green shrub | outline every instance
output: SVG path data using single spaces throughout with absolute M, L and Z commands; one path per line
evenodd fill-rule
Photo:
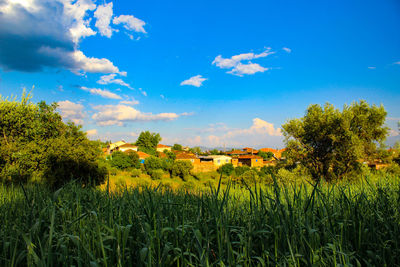
M 171 169 L 173 177 L 174 176 L 175 176 L 179 177 L 184 180 L 185 180 L 190 176 L 190 172 L 193 168 L 192 162 L 185 160 L 182 161 L 175 161 L 172 165 L 172 169 Z
M 152 179 L 154 180 L 158 180 L 162 179 L 163 175 L 164 175 L 164 171 L 161 169 L 154 169 L 156 170 L 151 170 L 151 172 L 149 173 Z
M 235 168 L 235 175 L 238 177 L 245 173 L 246 171 L 250 170 L 250 167 L 245 165 L 246 166 L 239 166 Z
M 133 178 L 139 177 L 142 173 L 143 172 L 139 169 L 132 169 L 130 173 L 131 173 L 131 177 L 135 177 Z
M 248 185 L 252 185 L 258 182 L 259 182 L 259 176 L 255 170 L 250 169 L 245 172 L 240 176 L 242 184 L 243 183 L 244 183 Z
M 234 172 L 234 168 L 233 164 L 229 163 L 223 165 L 218 168 L 217 172 L 221 174 L 221 173 L 227 176 L 229 176 Z
M 133 151 L 131 151 L 127 153 L 119 151 L 115 151 L 117 152 L 113 152 L 110 158 L 110 165 L 113 167 L 123 170 L 130 168 L 137 168 L 140 166 L 139 163 L 139 157 L 137 153 Z

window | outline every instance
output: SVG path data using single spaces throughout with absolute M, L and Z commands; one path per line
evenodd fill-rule
M 220 160 L 216 161 L 219 163 L 220 163 Z
M 258 162 L 257 158 L 256 161 L 257 162 Z
M 226 159 L 227 164 L 228 163 L 228 159 Z

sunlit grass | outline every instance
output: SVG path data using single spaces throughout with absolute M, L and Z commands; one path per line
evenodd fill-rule
M 138 178 L 130 178 L 132 186 L 115 186 L 114 190 L 96 189 L 84 189 L 75 184 L 69 184 L 53 193 L 40 186 L 27 186 L 24 192 L 20 186 L 8 187 L 0 186 L 0 266 L 90 266 L 248 266 L 283 265 L 290 266 L 305 265 L 328 266 L 348 265 L 395 266 L 400 264 L 400 186 L 398 177 L 382 176 L 379 180 L 375 177 L 362 179 L 358 184 L 339 183 L 335 185 L 320 184 L 316 186 L 308 183 L 294 185 L 256 186 L 247 189 L 231 183 L 219 183 L 205 191 L 165 188 L 160 181 L 154 181 L 154 188 L 134 184 Z

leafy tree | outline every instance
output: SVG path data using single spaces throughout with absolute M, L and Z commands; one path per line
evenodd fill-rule
M 156 148 L 158 144 L 161 140 L 162 139 L 159 133 L 152 133 L 148 131 L 144 131 L 146 132 L 141 132 L 135 144 L 136 145 L 137 145 L 139 150 L 152 155 L 156 155 Z
M 184 180 L 188 180 L 186 179 L 190 176 L 190 172 L 193 168 L 193 166 L 191 162 L 186 160 L 182 160 L 178 161 L 175 161 L 172 165 L 172 169 L 171 169 L 173 177 L 174 176 L 176 176 L 181 178 Z
M 182 145 L 178 144 L 175 144 L 172 146 L 172 150 L 179 151 L 183 151 L 183 149 Z
M 239 177 L 241 178 L 241 182 L 244 184 L 250 185 L 254 184 L 258 181 L 259 177 L 256 171 L 252 169 L 246 171 Z
M 212 155 L 218 155 L 222 152 L 218 151 L 220 150 L 214 149 L 208 152 Z
M 165 171 L 171 172 L 171 168 L 173 163 L 173 161 L 169 159 L 163 159 L 156 157 L 152 156 L 148 158 L 147 158 L 144 163 L 144 167 L 147 172 L 147 173 L 152 174 L 150 173 L 154 170 L 161 169 Z
M 195 147 L 191 148 L 188 150 L 194 154 L 198 155 L 202 153 L 202 151 L 200 147 Z
M 226 164 L 225 164 L 219 167 L 217 170 L 218 173 L 225 174 L 226 176 L 230 176 L 234 171 L 234 166 L 230 163 Z
M 115 151 L 117 152 L 113 152 L 111 156 L 110 165 L 119 169 L 138 168 L 140 167 L 140 163 L 138 154 L 134 151 L 130 151 L 126 153 L 119 151 Z
M 313 105 L 309 106 L 303 118 L 290 120 L 282 126 L 287 148 L 287 156 L 289 161 L 294 162 L 299 162 L 309 169 L 313 179 L 318 180 L 323 177 L 328 181 L 335 179 L 340 179 L 351 172 L 357 170 L 360 166 L 359 160 L 369 159 L 376 151 L 378 142 L 383 142 L 387 134 L 388 130 L 384 125 L 386 114 L 384 107 L 370 106 L 364 101 L 352 103 L 350 106 L 345 105 L 342 111 L 337 109 L 332 105 L 328 103 L 323 107 L 319 105 Z
M 242 166 L 237 166 L 235 169 L 235 174 L 236 176 L 240 176 L 245 172 L 251 169 L 250 168 L 250 167 L 246 165 Z
M 174 161 L 176 158 L 176 154 L 170 151 L 166 150 L 164 152 L 167 156 L 169 160 Z
M 24 92 L 19 102 L 16 98 L 8 99 L 0 98 L 0 179 L 6 182 L 42 182 L 52 187 L 58 187 L 72 179 L 80 181 L 83 185 L 104 183 L 106 172 L 105 166 L 99 167 L 97 159 L 101 152 L 99 143 L 88 140 L 85 133 L 81 131 L 81 126 L 77 126 L 71 122 L 64 124 L 60 115 L 56 112 L 57 104 L 47 105 L 44 101 L 37 104 L 30 102 L 31 95 Z
M 262 157 L 264 160 L 268 160 L 272 158 L 274 155 L 273 153 L 269 151 L 270 152 L 259 151 L 258 154 L 258 156 Z

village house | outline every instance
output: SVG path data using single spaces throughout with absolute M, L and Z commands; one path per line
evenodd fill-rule
M 138 151 L 138 147 L 134 145 L 126 143 L 127 144 L 124 144 L 120 146 L 116 147 L 116 149 L 114 150 L 124 152 L 133 151 L 137 152 Z
M 197 156 L 192 153 L 187 153 L 183 152 L 181 153 L 177 153 L 176 156 L 176 160 L 178 161 L 187 160 L 191 162 L 193 163 L 191 164 L 200 164 L 200 160 Z
M 208 156 L 201 156 L 199 157 L 201 162 L 214 162 L 212 163 L 216 166 L 220 166 L 226 164 L 231 163 L 232 158 L 228 156 L 222 155 L 210 155 Z
M 125 144 L 128 144 L 123 140 L 113 143 L 109 144 L 107 147 L 107 154 L 111 154 L 119 147 Z
M 232 156 L 244 155 L 248 153 L 247 152 L 240 150 L 236 150 L 238 149 L 234 150 L 224 153 L 227 155 Z
M 246 147 L 242 149 L 244 150 L 243 151 L 247 153 L 248 154 L 253 154 L 251 155 L 256 154 L 258 153 L 258 150 L 252 148 Z
M 239 156 L 238 159 L 239 163 L 243 164 L 241 165 L 246 165 L 250 167 L 260 167 L 264 166 L 263 159 L 262 157 L 254 155 L 241 155 L 243 156 Z
M 275 158 L 277 159 L 281 159 L 282 158 L 282 154 L 286 149 L 286 148 L 277 150 L 279 149 L 266 148 L 262 148 L 258 150 L 264 152 L 269 152 L 273 153 Z
M 157 152 L 164 152 L 164 150 L 171 151 L 171 146 L 160 144 L 158 144 L 156 148 Z

